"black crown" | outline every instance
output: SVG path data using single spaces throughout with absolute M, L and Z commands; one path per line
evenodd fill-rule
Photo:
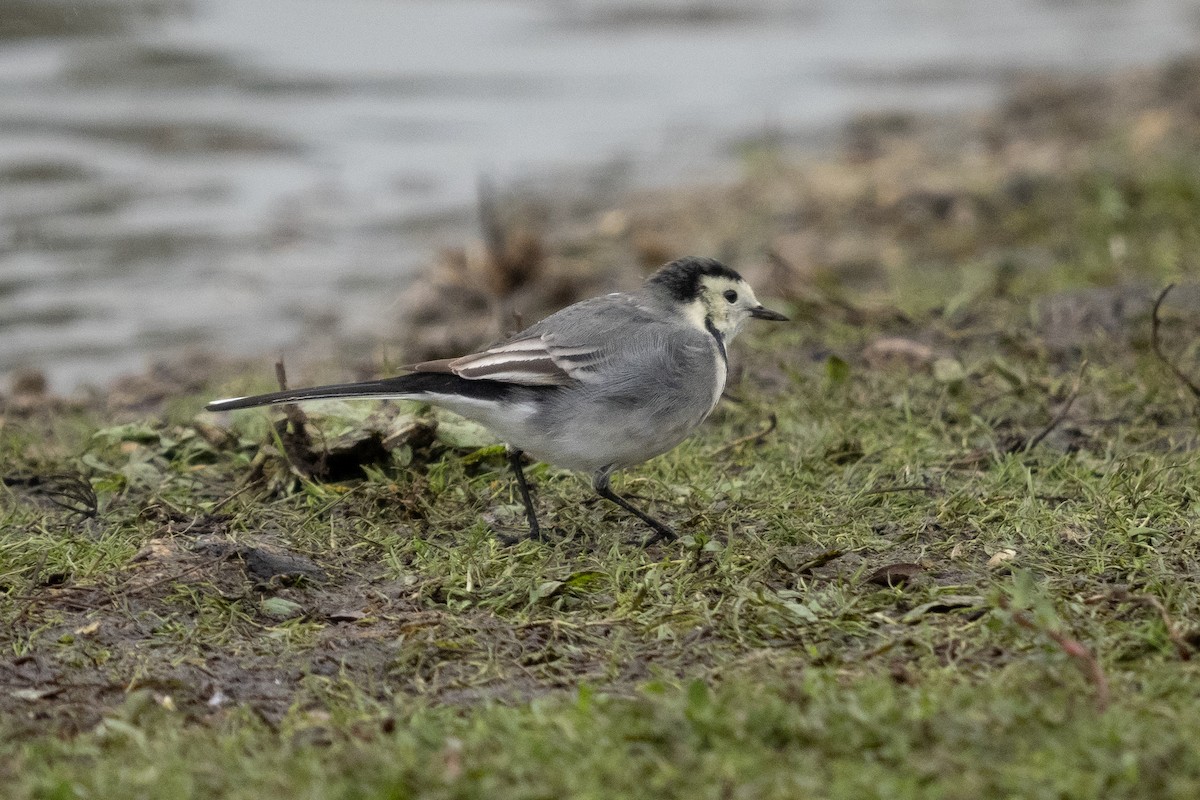
M 735 271 L 714 259 L 688 256 L 668 263 L 655 272 L 647 281 L 648 285 L 660 286 L 666 289 L 676 301 L 687 302 L 695 299 L 700 296 L 701 279 L 707 276 L 727 278 L 733 280 L 741 280 L 741 276 Z

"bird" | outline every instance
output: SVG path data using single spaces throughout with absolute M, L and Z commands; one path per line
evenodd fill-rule
M 641 464 L 676 447 L 714 411 L 724 391 L 728 374 L 728 346 L 750 319 L 785 321 L 789 318 L 760 304 L 751 286 L 734 270 L 716 259 L 688 256 L 669 262 L 650 275 L 639 289 L 588 298 L 562 309 L 484 351 L 402 367 L 407 374 L 366 381 L 303 388 L 217 400 L 205 406 L 211 412 L 329 399 L 405 399 L 434 404 L 483 425 L 506 444 L 506 456 L 523 502 L 531 539 L 544 540 L 523 468 L 523 455 L 572 471 L 589 474 L 594 492 L 638 518 L 655 532 L 644 545 L 678 538 L 670 526 L 639 508 L 611 489 L 613 473 Z

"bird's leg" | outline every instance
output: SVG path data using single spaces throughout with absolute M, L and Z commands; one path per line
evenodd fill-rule
M 522 459 L 524 451 L 507 446 L 506 451 L 508 462 L 514 474 L 520 494 L 524 504 L 530 531 L 529 538 L 541 541 L 543 540 L 530 492 L 523 470 Z
M 644 542 L 644 546 L 648 546 L 664 540 L 672 541 L 677 538 L 676 532 L 665 524 L 642 511 L 614 492 L 610 488 L 611 467 L 605 467 L 593 475 L 593 487 L 597 494 L 606 499 L 611 501 L 637 517 L 647 524 L 655 531 L 654 535 Z

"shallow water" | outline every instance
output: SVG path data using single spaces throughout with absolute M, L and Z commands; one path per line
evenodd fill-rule
M 385 334 L 406 277 L 438 247 L 472 234 L 475 185 L 481 173 L 506 183 L 535 176 L 547 187 L 605 198 L 628 186 L 711 177 L 735 162 L 733 142 L 765 129 L 824 131 L 861 110 L 887 108 L 952 109 L 988 104 L 1015 72 L 1036 68 L 1095 71 L 1160 60 L 1195 48 L 1200 14 L 1196 2 L 1136 0 L 844 0 L 708 2 L 463 0 L 6 0 L 0 12 L 0 373 L 22 366 L 40 367 L 57 390 L 98 382 L 188 347 L 234 354 L 289 352 L 339 339 Z

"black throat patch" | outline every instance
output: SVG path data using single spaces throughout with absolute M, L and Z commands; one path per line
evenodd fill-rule
M 723 334 L 716 328 L 712 320 L 711 316 L 706 316 L 705 321 L 705 328 L 710 333 L 717 343 L 720 354 L 724 363 L 728 366 L 727 354 Z

